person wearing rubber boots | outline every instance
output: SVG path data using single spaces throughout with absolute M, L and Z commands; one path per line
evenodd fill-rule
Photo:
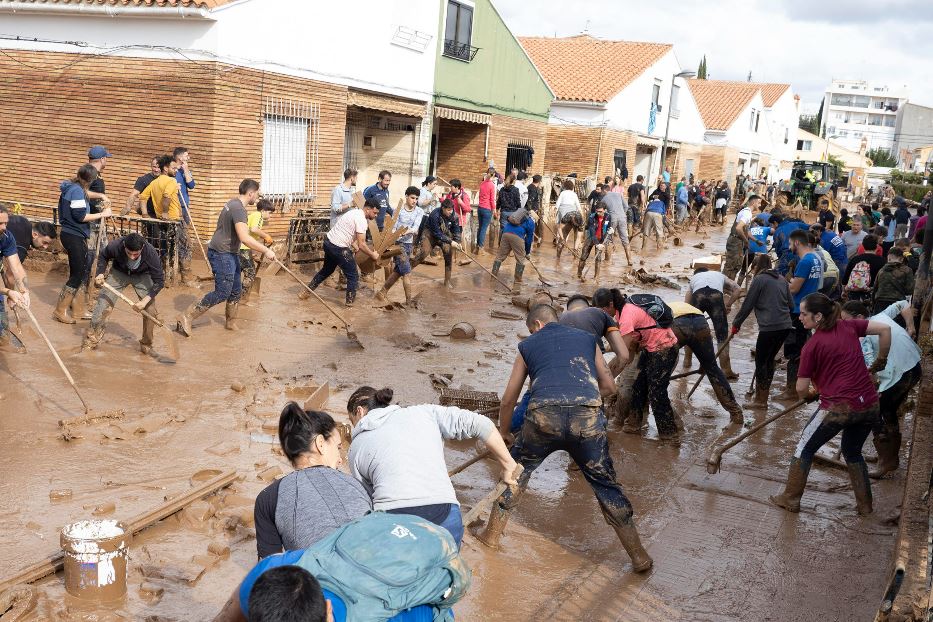
M 885 366 L 877 373 L 879 397 L 880 418 L 873 432 L 873 442 L 878 455 L 878 472 L 883 474 L 897 470 L 899 463 L 899 452 L 901 444 L 901 435 L 899 427 L 898 411 L 907 398 L 910 392 L 919 382 L 922 376 L 921 351 L 912 338 L 915 333 L 913 311 L 910 304 L 905 300 L 890 305 L 880 313 L 869 317 L 868 309 L 863 303 L 856 301 L 847 302 L 842 308 L 842 319 L 867 319 L 872 322 L 882 322 L 891 328 L 891 345 Z M 878 357 L 880 348 L 879 339 L 873 335 L 861 339 L 865 364 L 870 367 Z M 896 322 L 901 317 L 907 326 L 907 331 Z
M 527 256 L 530 256 L 533 241 L 537 214 L 529 212 L 522 207 L 506 216 L 502 224 L 502 234 L 498 251 L 492 266 L 492 273 L 497 276 L 504 260 L 511 254 L 515 256 L 514 282 L 513 280 L 512 294 L 517 295 L 521 293 L 521 284 Z
M 402 230 L 406 231 L 396 240 L 403 253 L 393 258 L 394 264 L 394 270 L 385 281 L 383 286 L 375 296 L 376 300 L 380 302 L 386 302 L 388 292 L 397 281 L 401 278 L 407 306 L 413 301 L 411 285 L 412 260 L 414 241 L 415 236 L 421 227 L 422 220 L 426 217 L 424 211 L 418 205 L 420 193 L 419 187 L 411 186 L 406 190 L 404 203 L 398 214 L 393 231 Z
M 375 198 L 366 199 L 362 209 L 352 209 L 340 216 L 328 233 L 324 242 L 324 264 L 308 284 L 308 288 L 315 290 L 339 267 L 346 277 L 347 285 L 345 296 L 345 303 L 348 308 L 354 304 L 359 280 L 359 272 L 355 257 L 356 250 L 360 250 L 377 262 L 380 257 L 379 253 L 369 247 L 366 242 L 366 236 L 368 229 L 368 221 L 377 219 L 381 203 Z M 302 301 L 310 298 L 311 294 L 307 289 L 303 289 L 298 296 Z
M 743 410 L 737 402 L 726 375 L 717 363 L 709 324 L 701 310 L 687 303 L 673 301 L 668 303 L 673 312 L 674 320 L 671 329 L 677 338 L 677 342 L 680 347 L 688 346 L 696 356 L 702 373 L 708 377 L 717 399 L 730 415 L 730 424 L 744 424 Z
M 81 347 L 82 351 L 96 349 L 104 335 L 107 321 L 117 300 L 117 295 L 102 286 L 105 283 L 119 292 L 131 286 L 140 298 L 134 305 L 137 311 L 144 310 L 158 319 L 158 312 L 155 306 L 155 298 L 164 286 L 164 275 L 158 251 L 138 233 L 132 233 L 107 244 L 99 255 L 95 284 L 100 290 L 89 327 L 85 333 Z M 142 337 L 139 342 L 140 352 L 155 357 L 152 348 L 155 323 L 144 315 Z M 111 267 L 110 273 L 104 278 L 109 263 Z
M 737 214 L 726 242 L 725 255 L 725 264 L 722 272 L 729 278 L 734 280 L 743 266 L 748 248 L 749 234 L 748 230 L 753 219 L 753 214 L 759 210 L 762 198 L 752 193 Z
M 192 331 L 192 322 L 214 306 L 225 301 L 225 329 L 236 330 L 235 321 L 242 292 L 241 269 L 239 258 L 239 249 L 242 244 L 264 255 L 269 262 L 275 261 L 275 253 L 250 235 L 246 207 L 255 205 L 259 199 L 259 182 L 252 179 L 244 179 L 239 185 L 237 197 L 230 200 L 226 203 L 218 216 L 216 229 L 208 245 L 208 259 L 212 269 L 214 278 L 214 289 L 198 301 L 192 304 L 178 320 L 178 331 L 190 338 Z
M 697 267 L 689 281 L 684 302 L 697 308 L 708 315 L 712 322 L 718 347 L 722 345 L 728 337 L 728 309 L 740 290 L 740 286 L 722 272 L 701 267 Z M 730 347 L 726 347 L 719 356 L 719 365 L 728 379 L 734 380 L 739 377 L 731 368 Z M 685 353 L 684 362 L 685 369 L 691 366 L 691 352 L 689 348 Z
M 646 572 L 654 563 L 642 545 L 632 517 L 632 507 L 616 477 L 608 445 L 606 417 L 601 408 L 601 399 L 615 393 L 615 385 L 593 334 L 559 324 L 556 310 L 549 305 L 536 305 L 528 314 L 526 324 L 532 335 L 518 345 L 519 351 L 500 405 L 499 428 L 504 439 L 512 440 L 511 418 L 525 380 L 530 377 L 530 395 L 527 412 L 517 441 L 511 446 L 511 456 L 526 469 L 519 475 L 517 487 L 508 487 L 493 504 L 487 524 L 475 536 L 487 546 L 497 548 L 511 511 L 515 508 L 535 469 L 553 452 L 563 450 L 568 452 L 594 491 L 605 519 L 615 531 L 630 558 L 635 572 Z
M 452 201 L 445 199 L 441 204 L 440 208 L 436 209 L 426 218 L 421 234 L 419 246 L 416 256 L 412 261 L 412 269 L 429 257 L 435 247 L 440 247 L 444 258 L 445 267 L 444 286 L 449 289 L 454 288 L 451 281 L 452 271 L 452 249 L 463 251 L 460 241 L 461 235 L 461 230 L 458 217 L 454 214 L 454 206 Z
M 589 214 L 585 239 L 578 264 L 577 273 L 578 279 L 583 280 L 583 271 L 587 260 L 594 248 L 597 252 L 597 261 L 601 260 L 600 253 L 605 253 L 605 246 L 609 237 L 614 231 L 614 224 L 610 216 L 607 212 L 604 203 L 601 201 L 596 204 L 594 213 Z
M 800 504 L 814 456 L 821 447 L 842 431 L 841 447 L 856 500 L 858 515 L 872 514 L 872 497 L 867 467 L 862 452 L 862 446 L 879 419 L 879 398 L 871 375 L 885 368 L 891 343 L 891 327 L 883 322 L 842 319 L 840 306 L 821 293 L 813 293 L 801 300 L 799 319 L 804 328 L 815 332 L 802 350 L 795 388 L 800 399 L 820 402 L 818 409 L 806 424 L 791 461 L 784 493 L 769 497 L 772 502 L 790 512 L 800 512 Z M 870 368 L 866 368 L 859 339 L 868 335 L 876 335 L 879 339 L 878 357 Z

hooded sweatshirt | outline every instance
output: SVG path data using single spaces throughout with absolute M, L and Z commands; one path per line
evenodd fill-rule
M 756 275 L 749 287 L 747 295 L 738 313 L 733 320 L 733 326 L 739 327 L 754 309 L 759 331 L 772 331 L 792 328 L 791 314 L 793 310 L 793 303 L 789 288 L 788 282 L 774 270 L 767 270 Z
M 372 410 L 356 424 L 352 433 L 353 438 L 348 457 L 351 474 L 358 479 L 372 496 L 374 510 L 381 511 L 437 504 L 459 504 L 447 473 L 447 467 L 444 458 L 444 440 L 487 439 L 495 430 L 495 426 L 489 418 L 463 409 L 426 404 L 402 408 L 398 404 Z
M 90 236 L 90 224 L 83 221 L 90 208 L 86 193 L 80 185 L 71 181 L 62 181 L 60 185 L 60 195 L 58 209 L 62 232 L 88 239 Z

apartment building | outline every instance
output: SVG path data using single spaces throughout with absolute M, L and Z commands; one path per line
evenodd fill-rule
M 830 138 L 851 151 L 858 151 L 863 138 L 867 139 L 867 149 L 881 148 L 895 153 L 897 146 L 897 113 L 908 101 L 908 90 L 906 86 L 896 87 L 858 80 L 834 79 L 825 92 L 822 108 L 821 135 Z

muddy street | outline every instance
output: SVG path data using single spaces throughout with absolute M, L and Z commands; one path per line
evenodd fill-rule
M 476 265 L 454 266 L 453 292 L 442 289 L 442 266 L 420 266 L 412 278 L 419 308 L 373 308 L 371 283 L 346 314 L 365 349 L 358 348 L 316 300 L 298 301 L 299 285 L 283 273 L 263 280 L 260 299 L 241 309 L 238 332 L 224 331 L 222 310 L 214 309 L 196 321 L 193 338 L 179 338 L 181 359 L 170 365 L 138 353 L 140 320 L 126 305 L 116 306 L 99 349 L 78 354 L 84 322 L 71 327 L 48 319 L 64 276 L 58 271 L 31 273 L 34 313 L 62 355 L 93 415 L 113 415 L 62 429 L 59 420 L 82 415 L 81 404 L 36 333 L 24 327 L 27 354 L 0 353 L 0 563 L 8 576 L 59 551 L 59 530 L 67 523 L 91 517 L 127 519 L 145 512 L 224 471 L 235 470 L 239 477 L 231 486 L 140 533 L 129 546 L 128 596 L 115 604 L 90 606 L 65 595 L 62 573 L 36 582 L 37 606 L 24 620 L 206 620 L 215 615 L 256 559 L 256 542 L 251 532 L 254 497 L 269 481 L 291 469 L 278 447 L 275 424 L 286 401 L 304 401 L 326 383 L 323 407 L 343 423 L 347 398 L 358 385 L 392 386 L 400 404 L 435 402 L 445 373 L 452 387 L 502 393 L 524 328 L 523 311 L 511 304 L 509 294 Z M 696 376 L 672 382 L 671 399 L 686 428 L 681 443 L 659 442 L 653 421 L 644 436 L 623 433 L 617 424 L 610 424 L 611 451 L 619 479 L 632 502 L 644 544 L 656 562 L 652 572 L 637 576 L 612 530 L 605 523 L 589 487 L 564 452 L 553 455 L 535 473 L 497 552 L 466 536 L 462 549 L 473 570 L 473 588 L 455 609 L 458 620 L 781 620 L 866 620 L 876 611 L 892 554 L 904 469 L 873 483 L 875 514 L 858 517 L 845 471 L 815 464 L 798 515 L 769 504 L 768 495 L 780 492 L 794 445 L 815 405 L 806 405 L 725 454 L 719 474 L 707 474 L 706 457 L 729 421 L 707 381 L 686 401 Z M 690 260 L 723 249 L 727 228 L 684 234 L 683 246 L 634 255 L 636 266 L 684 285 Z M 558 262 L 548 243 L 534 257 L 553 294 L 592 293 L 597 284 L 580 283 L 567 253 Z M 493 462 L 480 462 L 452 478 L 465 509 L 493 488 L 498 473 Z M 733 342 L 732 365 L 741 377 L 732 385 L 740 402 L 752 378 L 755 325 L 751 318 Z M 683 292 L 665 286 L 633 285 L 621 252 L 600 275 L 599 285 L 654 292 L 668 300 L 683 300 Z M 173 318 L 204 292 L 175 285 L 158 296 L 162 318 Z M 483 449 L 472 443 L 450 443 L 445 456 L 451 469 Z M 463 320 L 476 326 L 475 341 L 441 336 Z M 783 408 L 773 401 L 767 412 L 746 410 L 746 419 L 755 423 Z M 342 311 L 342 293 L 326 285 L 318 291 Z M 525 294 L 539 285 L 534 272 L 525 272 Z M 156 332 L 155 350 L 165 352 L 165 340 Z M 511 281 L 511 258 L 501 272 Z M 207 265 L 195 263 L 195 271 L 207 276 Z M 739 432 L 733 425 L 723 439 Z

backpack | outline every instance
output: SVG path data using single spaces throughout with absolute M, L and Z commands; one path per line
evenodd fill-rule
M 514 225 L 521 225 L 524 220 L 527 216 L 528 212 L 524 208 L 520 208 L 510 214 L 507 218 L 508 222 Z
M 296 564 L 313 574 L 323 587 L 343 597 L 348 608 L 347 622 L 376 622 L 385 620 L 407 609 L 420 605 L 429 605 L 435 610 L 434 622 L 453 622 L 451 607 L 466 594 L 471 584 L 472 574 L 459 552 L 451 534 L 444 528 L 412 515 L 373 512 L 345 525 L 307 549 Z
M 863 292 L 871 290 L 871 281 L 870 266 L 867 261 L 861 259 L 853 268 L 850 274 L 848 282 L 844 291 L 859 291 Z
M 626 303 L 630 303 L 639 307 L 643 310 L 656 321 L 656 325 L 651 327 L 645 327 L 635 330 L 646 330 L 654 328 L 668 328 L 672 325 L 674 318 L 672 309 L 659 296 L 652 294 L 631 294 L 626 299 Z

